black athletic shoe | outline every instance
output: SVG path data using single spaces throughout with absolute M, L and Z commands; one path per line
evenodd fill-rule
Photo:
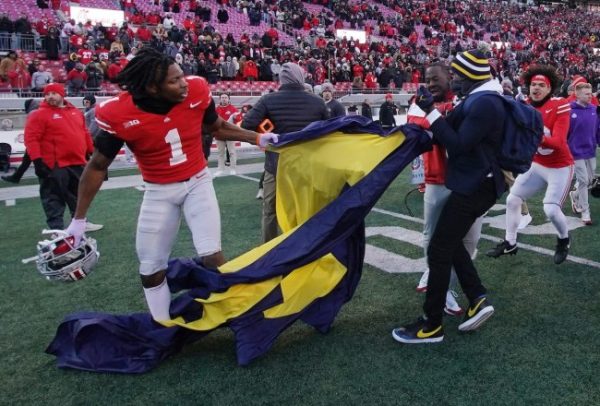
M 494 308 L 489 301 L 486 296 L 483 296 L 474 301 L 469 307 L 466 312 L 464 320 L 458 327 L 459 331 L 471 331 L 476 329 L 480 327 L 485 321 L 491 317 L 494 312 Z
M 431 327 L 423 316 L 421 316 L 413 323 L 397 328 L 392 331 L 392 336 L 396 341 L 407 344 L 432 343 L 437 343 L 442 341 L 444 337 L 443 327 L 441 324 L 437 326 Z
M 511 245 L 508 241 L 504 240 L 494 248 L 487 251 L 486 254 L 488 257 L 497 258 L 503 255 L 515 255 L 518 250 L 517 244 Z
M 0 176 L 1 179 L 8 182 L 18 184 L 20 180 L 16 178 L 12 175 L 4 175 Z
M 570 239 L 571 238 L 567 237 L 563 239 L 557 237 L 557 244 L 555 249 L 554 260 L 554 264 L 560 264 L 565 261 L 568 255 L 569 250 L 570 246 Z

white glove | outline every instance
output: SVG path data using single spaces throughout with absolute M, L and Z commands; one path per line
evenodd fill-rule
M 78 247 L 85 232 L 86 224 L 87 222 L 85 218 L 81 219 L 77 219 L 73 218 L 69 226 L 65 231 L 68 234 L 74 237 L 74 247 Z
M 278 142 L 278 139 L 279 135 L 274 133 L 265 133 L 263 134 L 259 134 L 257 137 L 256 143 L 260 148 L 264 148 L 269 144 L 273 144 Z

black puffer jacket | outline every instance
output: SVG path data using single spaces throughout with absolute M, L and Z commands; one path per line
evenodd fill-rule
M 315 121 L 324 120 L 329 118 L 326 105 L 320 97 L 306 91 L 302 84 L 285 84 L 276 92 L 264 95 L 259 100 L 246 114 L 242 123 L 242 128 L 257 131 L 259 126 L 265 119 L 269 119 L 274 126 L 272 132 L 282 134 L 300 130 Z M 265 170 L 275 175 L 278 153 L 268 152 L 265 163 Z

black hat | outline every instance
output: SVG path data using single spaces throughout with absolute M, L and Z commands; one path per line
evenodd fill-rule
M 488 59 L 489 53 L 487 44 L 483 43 L 476 49 L 463 52 L 457 54 L 451 64 L 452 71 L 464 78 L 474 81 L 490 80 L 492 76 L 490 65 Z
M 90 105 L 92 106 L 95 105 L 96 101 L 96 100 L 95 96 L 90 94 L 83 97 L 84 102 L 86 100 L 90 101 Z

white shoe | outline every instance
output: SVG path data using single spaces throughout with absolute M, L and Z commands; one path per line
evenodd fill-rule
M 90 222 L 86 222 L 85 232 L 92 232 L 100 230 L 105 226 L 99 224 L 95 224 Z
M 591 215 L 589 210 L 581 213 L 581 219 L 584 225 L 592 225 Z
M 264 197 L 264 192 L 262 188 L 261 188 L 257 190 L 259 191 L 258 192 L 256 196 L 256 199 L 263 199 Z
M 446 304 L 444 310 L 446 313 L 452 316 L 456 316 L 462 314 L 464 311 L 457 302 L 454 296 L 458 296 L 457 293 L 451 290 L 447 290 L 446 300 Z
M 528 213 L 524 215 L 521 215 L 521 218 L 519 222 L 518 229 L 519 230 L 521 230 L 525 228 L 530 224 L 532 220 L 532 216 Z
M 417 293 L 418 292 L 425 292 L 427 291 L 428 281 L 429 269 L 426 269 L 423 274 L 416 288 Z
M 224 171 L 220 170 L 218 170 L 212 175 L 215 177 L 219 177 L 224 176 Z

